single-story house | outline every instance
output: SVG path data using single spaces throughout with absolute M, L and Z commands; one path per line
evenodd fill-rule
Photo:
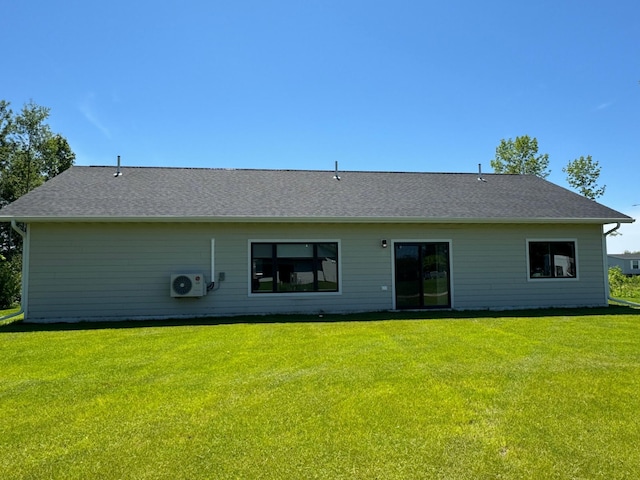
M 617 266 L 621 268 L 623 274 L 630 276 L 640 275 L 640 254 L 636 253 L 627 253 L 623 254 L 608 254 L 608 264 L 610 268 Z
M 249 314 L 347 312 L 410 309 L 501 309 L 608 305 L 605 225 L 634 222 L 630 217 L 535 176 L 457 173 L 415 173 L 171 168 L 74 166 L 1 210 L 0 221 L 9 222 L 24 238 L 23 306 L 27 322 L 169 318 Z

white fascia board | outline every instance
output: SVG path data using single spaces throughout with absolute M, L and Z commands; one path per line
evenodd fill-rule
M 23 223 L 179 223 L 382 223 L 386 224 L 395 223 L 414 224 L 418 223 L 445 224 L 585 224 L 633 223 L 636 219 L 630 218 L 435 218 L 413 217 L 264 217 L 244 216 L 222 217 L 154 216 L 126 216 L 122 217 L 86 216 L 61 217 L 38 216 L 11 217 L 5 216 L 0 216 L 0 222 L 9 222 L 13 220 Z

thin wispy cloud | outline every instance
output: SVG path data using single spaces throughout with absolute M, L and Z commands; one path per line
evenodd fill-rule
M 106 138 L 111 139 L 111 135 L 110 131 L 102 122 L 98 117 L 96 113 L 94 108 L 95 94 L 91 93 L 90 92 L 80 104 L 78 108 L 88 122 L 98 129 Z
M 613 105 L 614 102 L 612 101 L 608 101 L 610 102 L 605 102 L 598 105 L 595 109 L 596 111 L 600 111 L 608 108 Z

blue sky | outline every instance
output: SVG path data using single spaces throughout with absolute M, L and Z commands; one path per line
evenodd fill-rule
M 333 169 L 336 160 L 342 170 L 361 170 L 475 172 L 479 162 L 487 173 L 500 140 L 527 134 L 538 139 L 540 152 L 550 154 L 551 181 L 568 187 L 562 167 L 579 156 L 591 155 L 602 167 L 601 182 L 608 187 L 600 202 L 640 219 L 640 147 L 640 4 L 637 0 L 601 1 L 482 1 L 354 0 L 112 1 L 106 2 L 25 0 L 3 4 L 0 37 L 4 46 L 4 73 L 0 78 L 0 98 L 10 101 L 15 111 L 30 100 L 51 108 L 50 126 L 68 139 L 80 165 L 111 165 L 121 154 L 123 165 L 298 169 Z M 640 250 L 640 224 L 621 227 L 623 235 L 609 240 L 609 251 Z

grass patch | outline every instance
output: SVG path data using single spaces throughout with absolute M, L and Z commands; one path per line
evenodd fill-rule
M 24 325 L 17 323 L 0 327 L 0 420 L 0 478 L 130 478 L 134 479 L 259 478 L 263 479 L 338 478 L 392 479 L 445 478 L 455 479 L 524 478 L 633 478 L 640 469 L 640 422 L 640 310 L 614 306 L 608 309 L 498 313 L 374 314 L 345 317 L 273 317 L 193 322 L 175 327 L 172 322 L 74 325 Z
M 8 309 L 0 309 L 0 319 L 6 316 L 12 315 L 16 313 L 20 310 L 20 306 Z M 9 324 L 16 321 L 24 319 L 22 314 L 17 316 L 5 319 L 6 320 L 0 320 L 0 326 Z
M 624 302 L 629 302 L 634 303 L 640 305 L 640 298 L 638 297 L 616 297 L 616 300 L 622 300 Z M 615 300 L 608 302 L 612 305 L 616 305 L 621 303 L 620 302 L 616 302 Z

